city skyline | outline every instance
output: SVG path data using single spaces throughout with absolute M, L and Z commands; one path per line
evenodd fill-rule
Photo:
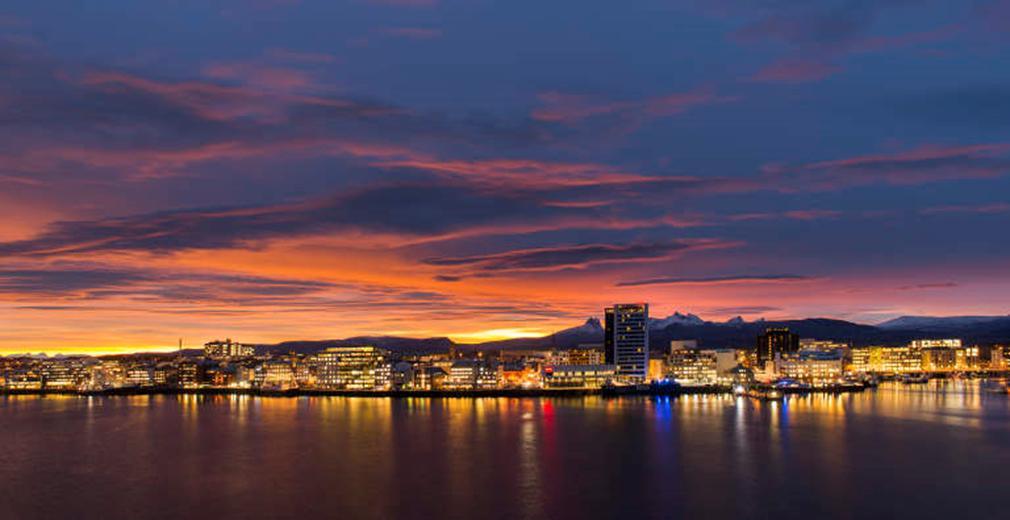
M 828 317 L 873 324 L 904 315 L 1007 315 L 1010 202 L 1010 68 L 1000 65 L 1009 45 L 1006 2 L 819 2 L 767 5 L 748 2 L 644 2 L 632 8 L 600 2 L 580 6 L 369 0 L 357 2 L 275 1 L 150 5 L 125 2 L 45 4 L 14 0 L 0 8 L 0 353 L 18 352 L 123 352 L 174 348 L 180 336 L 191 346 L 222 336 L 255 343 L 381 335 L 451 338 L 459 343 L 541 336 L 576 325 L 615 302 L 649 301 L 653 318 L 687 311 L 711 320 Z

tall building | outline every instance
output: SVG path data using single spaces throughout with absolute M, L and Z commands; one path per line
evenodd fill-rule
M 649 362 L 648 303 L 636 303 L 634 304 L 617 304 L 605 309 L 605 360 L 607 365 L 615 365 L 618 379 L 623 379 L 635 382 L 642 382 L 646 380 Z
M 774 360 L 776 354 L 784 355 L 798 352 L 800 348 L 799 335 L 790 332 L 788 328 L 768 328 L 765 333 L 758 336 L 756 343 L 756 353 L 757 369 L 764 369 L 766 362 Z

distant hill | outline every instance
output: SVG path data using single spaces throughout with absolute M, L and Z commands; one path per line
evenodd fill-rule
M 961 330 L 968 327 L 988 326 L 1001 321 L 1010 320 L 1010 316 L 965 316 L 943 317 L 917 316 L 903 316 L 878 324 L 876 327 L 889 330 Z
M 372 345 L 400 352 L 423 353 L 431 353 L 445 351 L 455 344 L 448 338 L 442 337 L 421 339 L 387 336 L 361 336 L 343 339 L 299 341 L 289 341 L 271 345 L 256 345 L 257 353 L 263 353 L 270 352 L 274 353 L 291 352 L 306 354 L 316 353 L 331 347 L 362 345 Z
M 947 317 L 903 316 L 877 325 L 878 329 L 918 336 L 940 336 L 965 339 L 981 343 L 989 343 L 1008 342 L 1010 338 L 1010 316 L 967 316 Z
M 969 342 L 988 344 L 1010 341 L 1010 316 L 923 317 L 905 316 L 875 326 L 825 318 L 771 321 L 761 320 L 747 322 L 739 317 L 723 322 L 706 321 L 692 314 L 682 314 L 677 312 L 667 318 L 650 319 L 650 348 L 665 352 L 671 340 L 694 339 L 704 348 L 751 347 L 756 337 L 768 328 L 786 327 L 802 337 L 851 343 L 855 346 L 902 344 L 914 339 L 942 337 L 961 338 Z M 583 324 L 542 337 L 510 339 L 473 344 L 459 344 L 446 337 L 430 338 L 410 338 L 386 336 L 364 336 L 342 339 L 310 341 L 290 341 L 272 345 L 257 345 L 258 352 L 285 352 L 314 353 L 330 347 L 369 344 L 399 352 L 422 353 L 442 352 L 453 346 L 462 351 L 485 350 L 565 349 L 584 344 L 603 344 L 604 328 L 599 319 L 591 317 Z

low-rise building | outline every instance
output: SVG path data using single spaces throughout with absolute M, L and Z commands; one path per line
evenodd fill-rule
M 921 349 L 910 346 L 872 346 L 870 347 L 856 348 L 852 350 L 852 362 L 854 371 L 860 373 L 895 374 L 903 374 L 923 371 Z
M 614 380 L 616 373 L 615 365 L 602 365 L 566 365 L 546 366 L 543 370 L 543 377 L 544 385 L 548 388 L 574 388 L 597 389 Z
M 713 351 L 684 348 L 679 348 L 671 351 L 667 358 L 667 375 L 679 383 L 686 386 L 715 385 L 718 381 L 719 374 L 717 354 Z
M 204 345 L 204 354 L 207 358 L 214 359 L 225 359 L 250 357 L 254 355 L 254 349 L 252 345 L 248 345 L 235 342 L 229 338 L 223 341 L 219 340 L 214 340 L 209 342 Z
M 805 350 L 793 355 L 783 356 L 776 359 L 776 371 L 780 376 L 809 384 L 815 387 L 826 386 L 839 383 L 844 375 L 844 353 L 841 349 L 833 351 Z
M 391 376 L 390 351 L 373 346 L 350 346 L 346 347 L 336 347 L 327 349 L 316 356 L 316 386 L 325 389 L 365 390 L 386 390 L 391 388 Z
M 282 359 L 273 359 L 261 363 L 257 368 L 254 386 L 263 390 L 280 391 L 297 388 L 294 372 L 290 361 Z
M 459 360 L 452 363 L 446 383 L 446 388 L 453 390 L 487 390 L 500 388 L 502 379 L 502 368 L 499 363 L 492 361 L 472 359 L 474 360 Z
M 154 381 L 151 367 L 140 365 L 134 365 L 126 368 L 125 381 L 127 386 L 142 387 L 146 387 L 153 386 Z
M 572 365 L 601 365 L 605 363 L 605 353 L 602 345 L 590 344 L 583 344 L 576 348 L 568 350 L 568 363 Z
M 519 361 L 503 362 L 501 371 L 502 383 L 503 388 L 519 388 L 530 389 L 543 387 L 542 371 L 538 362 Z
M 43 385 L 46 390 L 51 390 L 68 391 L 78 389 L 86 380 L 88 376 L 87 369 L 83 359 L 73 358 L 61 358 L 59 359 L 47 360 L 41 363 L 40 371 L 43 381 Z

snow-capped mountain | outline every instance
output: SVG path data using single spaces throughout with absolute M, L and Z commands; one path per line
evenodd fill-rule
M 650 318 L 650 329 L 655 330 L 661 330 L 672 325 L 677 325 L 694 326 L 703 325 L 707 322 L 696 315 L 690 313 L 686 314 L 681 314 L 678 310 L 674 314 L 664 318 Z

